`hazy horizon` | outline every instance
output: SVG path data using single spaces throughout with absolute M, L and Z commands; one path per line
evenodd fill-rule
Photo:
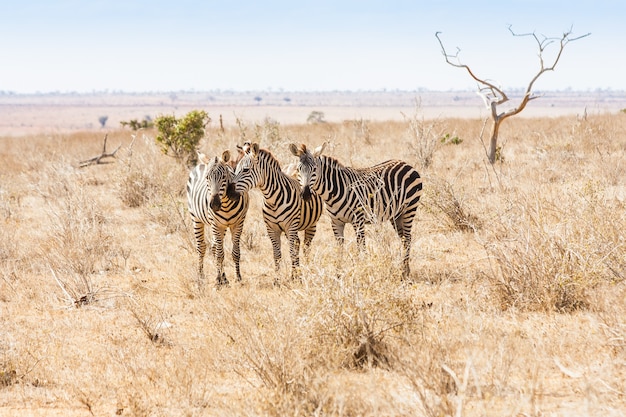
M 407 89 L 353 90 L 292 90 L 278 89 L 240 90 L 215 88 L 208 90 L 185 89 L 175 90 L 154 90 L 150 91 L 146 90 L 139 91 L 121 90 L 110 90 L 110 89 L 86 91 L 50 91 L 18 92 L 7 90 L 0 90 L 0 95 L 33 96 L 78 95 L 154 95 L 178 93 L 181 94 L 202 94 L 206 93 L 246 95 L 247 94 L 300 94 L 305 95 L 328 94 L 399 94 L 428 93 L 433 94 L 440 93 L 444 94 L 448 93 L 466 93 L 477 94 L 477 89 L 460 89 L 438 90 L 423 88 L 419 88 L 411 90 Z M 584 94 L 607 93 L 626 94 L 626 88 L 622 89 L 605 88 L 585 89 L 587 90 L 567 88 L 563 89 L 550 89 L 534 90 L 537 94 L 548 93 L 571 94 Z M 509 95 L 523 94 L 525 89 L 521 87 L 519 88 L 510 88 L 504 90 Z

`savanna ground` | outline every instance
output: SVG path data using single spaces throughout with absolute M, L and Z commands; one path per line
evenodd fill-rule
M 348 165 L 363 166 L 398 157 L 414 165 L 424 177 L 424 195 L 414 227 L 410 279 L 401 282 L 400 243 L 388 223 L 368 227 L 366 253 L 357 253 L 351 227 L 343 255 L 338 254 L 327 215 L 322 216 L 309 258 L 302 261 L 302 282 L 291 282 L 287 245 L 283 239 L 283 263 L 279 274 L 274 273 L 270 242 L 261 218 L 261 195 L 254 191 L 241 245 L 243 283 L 234 282 L 227 237 L 226 271 L 232 285 L 216 290 L 211 259 L 205 259 L 206 281 L 196 280 L 196 257 L 184 192 L 188 169 L 158 150 L 154 130 L 93 129 L 0 136 L 0 415 L 169 415 L 474 416 L 622 416 L 626 414 L 626 114 L 620 112 L 508 119 L 502 126 L 500 159 L 493 167 L 487 163 L 482 141 L 487 135 L 482 118 L 430 118 L 417 107 L 397 121 L 357 119 L 311 125 L 231 120 L 221 132 L 215 112 L 200 149 L 211 156 L 246 140 L 257 140 L 284 164 L 294 161 L 286 146 L 292 142 L 316 146 L 328 140 L 327 153 Z M 79 162 L 100 154 L 104 133 L 108 133 L 108 152 L 122 145 L 111 163 L 78 168 Z

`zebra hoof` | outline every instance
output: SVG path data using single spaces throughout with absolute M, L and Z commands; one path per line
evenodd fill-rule
M 301 274 L 294 274 L 291 276 L 291 280 L 292 282 L 302 284 L 303 281 L 302 278 Z
M 229 282 L 227 278 L 226 277 L 225 273 L 220 274 L 222 275 L 218 275 L 217 279 L 217 283 L 216 283 L 218 287 L 224 286 L 228 286 L 229 284 Z

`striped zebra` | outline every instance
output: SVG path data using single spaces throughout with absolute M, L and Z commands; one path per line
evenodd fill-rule
M 312 194 L 321 196 L 330 215 L 334 235 L 339 243 L 343 244 L 345 223 L 350 223 L 354 226 L 358 247 L 363 250 L 365 243 L 365 224 L 376 222 L 390 221 L 403 243 L 403 279 L 410 275 L 409 261 L 411 242 L 411 229 L 422 191 L 422 179 L 415 169 L 403 161 L 391 160 L 366 168 L 357 169 L 345 166 L 332 157 L 321 155 L 326 144 L 317 148 L 311 153 L 303 143 L 300 147 L 292 143 L 289 147 L 292 154 L 299 158 L 298 166 L 303 198 L 308 198 Z
M 203 279 L 203 261 L 207 246 L 205 236 L 205 224 L 210 227 L 211 239 L 210 246 L 211 252 L 216 261 L 218 285 L 229 284 L 223 267 L 224 255 L 223 241 L 227 229 L 230 229 L 232 240 L 232 256 L 235 266 L 237 280 L 241 282 L 240 263 L 240 238 L 249 204 L 249 197 L 247 193 L 243 193 L 235 199 L 227 196 L 227 189 L 235 172 L 228 162 L 232 162 L 229 150 L 223 152 L 221 158 L 216 157 L 209 161 L 203 154 L 199 154 L 201 163 L 191 170 L 186 188 L 187 190 L 188 208 L 192 219 L 198 257 L 198 277 Z
M 316 196 L 305 201 L 301 196 L 299 181 L 281 170 L 279 163 L 271 153 L 264 149 L 259 149 L 259 143 L 244 144 L 246 154 L 239 163 L 233 181 L 236 193 L 245 193 L 255 187 L 259 188 L 264 198 L 263 217 L 273 248 L 273 254 L 276 272 L 279 270 L 281 258 L 281 233 L 285 234 L 289 242 L 293 278 L 298 274 L 300 239 L 297 232 L 304 231 L 304 254 L 307 254 L 316 231 L 316 225 L 323 211 L 323 203 L 320 197 Z

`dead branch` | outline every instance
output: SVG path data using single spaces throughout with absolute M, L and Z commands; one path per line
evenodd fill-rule
M 535 83 L 540 76 L 547 71 L 553 71 L 560 60 L 564 49 L 568 43 L 581 39 L 590 35 L 592 33 L 587 33 L 577 37 L 571 37 L 572 33 L 572 27 L 559 38 L 555 37 L 550 38 L 543 35 L 541 37 L 537 36 L 535 32 L 530 33 L 518 34 L 514 32 L 511 25 L 509 25 L 509 30 L 513 36 L 523 37 L 528 36 L 533 37 L 536 42 L 539 51 L 538 55 L 540 66 L 538 71 L 528 84 L 522 100 L 518 106 L 506 112 L 497 115 L 494 107 L 492 103 L 492 114 L 496 117 L 501 120 L 519 113 L 523 110 L 529 101 L 541 97 L 532 94 L 532 89 Z M 559 49 L 551 65 L 546 66 L 544 59 L 544 52 L 548 46 L 557 41 L 559 42 Z
M 79 162 L 79 166 L 80 168 L 92 165 L 99 164 L 110 163 L 102 160 L 105 158 L 114 158 L 117 151 L 121 148 L 121 143 L 112 153 L 107 153 L 106 149 L 108 134 L 105 134 L 103 145 L 103 150 L 101 154 L 95 157 Z

